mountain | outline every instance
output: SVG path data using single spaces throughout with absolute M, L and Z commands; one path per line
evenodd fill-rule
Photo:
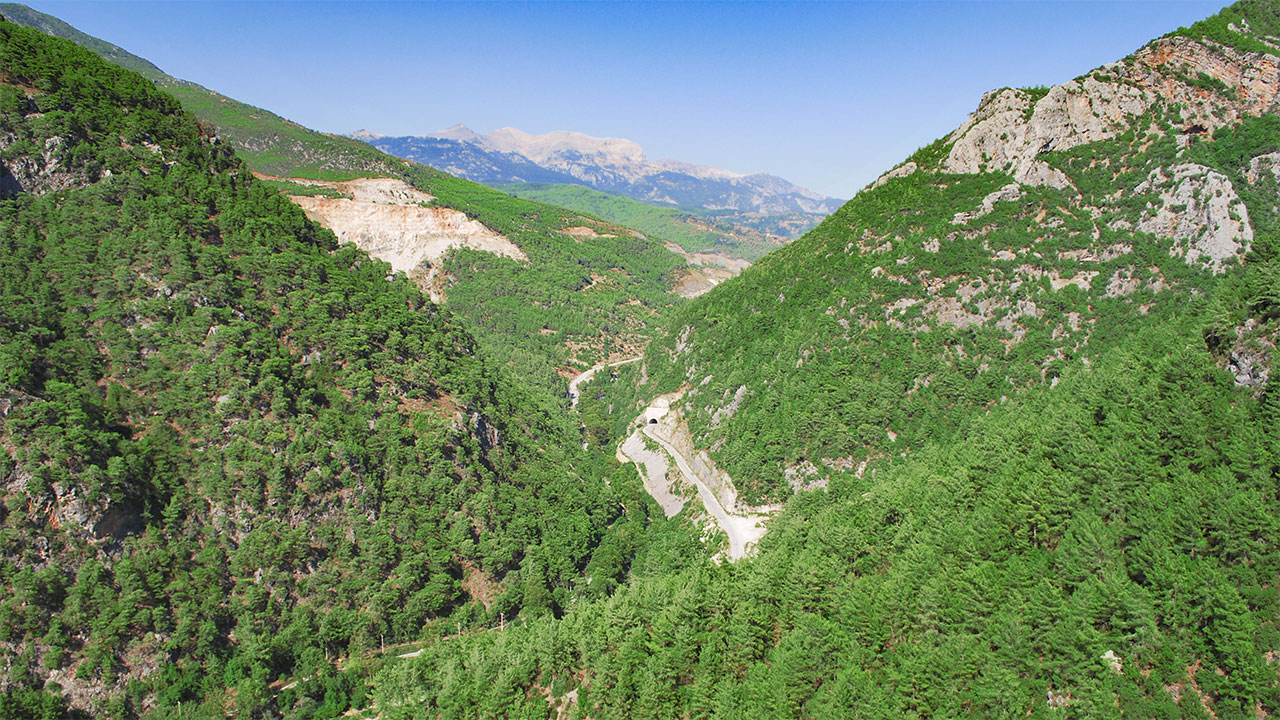
M 607 458 L 581 449 L 579 427 L 504 366 L 488 362 L 461 318 L 431 302 L 411 281 L 306 217 L 303 210 L 253 174 L 224 141 L 143 76 L 105 62 L 76 44 L 0 21 L 0 175 L 0 500 L 0 718 L 89 717 L 336 716 L 363 698 L 367 664 L 386 650 L 428 635 L 483 628 L 564 606 L 587 565 L 607 584 L 619 576 L 645 508 Z
M 1204 298 L 1251 255 L 1266 257 L 1275 247 L 1276 102 L 1280 66 L 1262 25 L 1271 5 L 1258 4 L 1218 41 L 1198 27 L 1157 40 L 1128 57 L 1053 88 L 1001 89 L 987 93 L 967 122 L 883 176 L 808 235 L 673 316 L 664 338 L 646 350 L 649 397 L 693 384 L 679 407 L 696 439 L 755 502 L 785 498 L 795 477 L 821 478 L 936 441 L 969 414 L 1058 377 L 1067 367 L 1091 360 L 1101 349 Z
M 510 127 L 479 135 L 462 124 L 421 137 L 371 137 L 366 141 L 391 153 L 437 167 L 459 164 L 459 174 L 483 183 L 548 182 L 508 173 L 509 167 L 495 162 L 488 167 L 472 164 L 477 151 L 487 151 L 502 159 L 518 156 L 548 171 L 559 173 L 589 187 L 653 203 L 767 214 L 805 213 L 825 215 L 835 210 L 841 202 L 764 173 L 746 175 L 669 159 L 650 162 L 639 144 L 626 139 L 599 138 L 576 132 L 560 131 L 534 135 Z M 456 142 L 471 148 L 471 154 L 455 160 Z
M 467 707 L 489 716 L 544 712 L 573 717 L 1270 717 L 1279 712 L 1276 567 L 1280 567 L 1280 404 L 1271 381 L 1280 331 L 1279 176 L 1280 13 L 1275 3 L 1246 0 L 1058 87 L 993 90 L 958 130 L 922 148 L 807 234 L 674 312 L 641 360 L 580 386 L 588 433 L 617 440 L 620 459 L 636 460 L 656 501 L 702 523 L 708 544 L 740 562 L 637 570 L 618 593 L 493 638 L 454 638 L 409 661 L 386 666 L 372 684 L 380 717 L 449 716 Z M 751 523 L 755 539 L 734 547 L 739 523 Z
M 11 22 L 37 29 L 46 34 L 66 38 L 92 51 L 109 62 L 134 71 L 154 80 L 165 75 L 162 71 L 152 63 L 113 44 L 86 34 L 57 18 L 34 10 L 24 5 L 16 3 L 0 3 L 0 15 Z
M 575 132 L 554 132 L 535 136 L 510 127 L 479 135 L 462 124 L 426 136 L 388 137 L 364 131 L 351 135 L 389 153 L 524 196 L 541 191 L 532 185 L 554 184 L 579 186 L 677 211 L 710 225 L 724 253 L 745 260 L 760 256 L 759 247 L 775 248 L 805 232 L 841 203 L 765 173 L 746 175 L 674 160 L 649 161 L 639 144 L 619 138 L 598 138 Z M 680 224 L 668 227 L 658 237 L 680 243 L 687 251 L 697 251 L 679 240 L 689 231 Z M 575 209 L 588 212 L 587 206 L 570 205 Z M 727 224 L 737 229 L 723 229 L 717 226 Z
M 478 146 L 469 141 L 443 137 L 390 138 L 378 135 L 357 132 L 350 135 L 390 154 L 427 165 L 457 176 L 488 184 L 504 182 L 521 183 L 576 183 L 577 179 L 572 175 L 544 167 L 517 153 L 493 151 Z
M 706 290 L 729 273 L 694 263 L 638 231 L 559 207 L 522 199 L 385 154 L 355 139 L 315 132 L 275 114 L 164 74 L 142 59 L 21 5 L 9 5 L 0 12 L 20 23 L 67 37 L 110 59 L 122 56 L 203 122 L 272 187 L 306 207 L 311 217 L 415 279 L 426 292 L 462 317 L 487 353 L 549 391 L 563 397 L 565 379 L 600 360 L 632 355 L 648 340 L 648 325 L 687 295 Z
M 225 112 L 229 139 L 144 80 L 66 42 L 0 22 L 0 494 L 0 716 L 465 718 L 1014 717 L 1268 718 L 1280 714 L 1280 399 L 1272 382 L 1280 320 L 1280 10 L 1274 2 L 1245 0 L 1061 86 L 992 90 L 963 125 L 892 168 L 815 229 L 696 298 L 653 308 L 621 291 L 609 298 L 641 320 L 648 347 L 576 377 L 563 404 L 512 355 L 537 347 L 503 323 L 573 310 L 571 299 L 521 282 L 582 280 L 574 258 L 624 262 L 627 239 L 603 221 L 489 190 L 198 92 L 192 106 Z M 429 215 L 449 230 L 447 302 L 434 304 L 417 284 L 310 219 L 304 209 L 346 232 Z M 651 272 L 666 252 L 631 235 L 636 272 Z M 627 281 L 596 269 L 580 292 Z M 388 257 L 409 264 L 418 248 L 391 244 Z M 616 332 L 604 321 L 577 336 Z

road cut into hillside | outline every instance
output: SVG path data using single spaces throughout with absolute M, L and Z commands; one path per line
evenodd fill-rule
M 747 557 L 767 531 L 764 523 L 769 517 L 768 512 L 737 512 L 736 492 L 729 477 L 721 471 L 699 473 L 694 467 L 709 467 L 709 458 L 691 458 L 675 445 L 687 445 L 687 442 L 671 442 L 681 433 L 688 433 L 677 413 L 671 410 L 671 405 L 682 393 L 672 393 L 655 399 L 638 419 L 639 425 L 618 448 L 617 457 L 621 462 L 634 462 L 640 471 L 646 490 L 662 507 L 668 518 L 683 510 L 687 498 L 681 497 L 679 484 L 670 480 L 668 457 L 674 462 L 682 477 L 696 492 L 708 514 L 728 538 L 729 546 L 724 554 L 730 562 Z M 658 453 L 645 446 L 644 436 L 653 441 L 664 452 Z M 722 496 L 727 496 L 728 502 L 722 501 Z
M 660 447 L 670 455 L 685 478 L 695 485 L 699 496 L 707 510 L 726 534 L 729 541 L 727 556 L 731 561 L 746 557 L 767 531 L 762 522 L 768 517 L 764 515 L 735 515 L 727 512 L 711 489 L 694 472 L 688 460 L 668 442 L 657 436 L 655 425 L 645 425 L 641 428 L 646 436 L 658 443 Z
M 572 407 L 576 406 L 579 398 L 579 393 L 578 388 L 582 383 L 589 382 L 596 372 L 607 367 L 616 367 L 641 360 L 643 356 L 637 356 L 617 361 L 597 364 L 572 379 L 569 383 L 568 392 Z

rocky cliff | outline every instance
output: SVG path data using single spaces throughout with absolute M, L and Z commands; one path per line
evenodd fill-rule
M 1177 117 L 1171 129 L 1184 146 L 1189 137 L 1207 135 L 1220 128 L 1232 126 L 1247 116 L 1257 116 L 1275 109 L 1280 86 L 1280 57 L 1172 35 L 1155 41 L 1123 61 L 1110 64 L 1042 93 L 1008 88 L 988 92 L 971 118 L 945 139 L 951 145 L 941 169 L 951 173 L 974 173 L 987 170 L 1007 172 L 1021 183 L 1066 188 L 1071 180 L 1039 159 L 1041 154 L 1112 139 L 1131 129 L 1135 118 L 1163 116 L 1168 109 L 1177 108 Z

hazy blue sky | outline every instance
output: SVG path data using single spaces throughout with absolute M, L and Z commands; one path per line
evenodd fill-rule
M 420 134 L 461 122 L 481 132 L 509 125 L 534 133 L 563 129 L 636 140 L 651 158 L 673 157 L 741 172 L 768 171 L 827 194 L 847 197 L 915 149 L 959 125 L 988 88 L 1063 83 L 1098 65 L 1123 57 L 1154 37 L 1213 13 L 1225 3 L 1196 0 L 1129 2 L 997 2 L 695 3 L 131 2 L 30 0 L 29 4 L 150 60 L 166 71 L 321 130 L 340 133 L 365 128 L 386 134 Z

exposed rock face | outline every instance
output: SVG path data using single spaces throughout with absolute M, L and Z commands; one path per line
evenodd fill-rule
M 909 176 L 918 170 L 918 164 L 913 161 L 909 161 L 880 176 L 868 189 L 873 189 L 881 186 L 891 180 L 896 178 Z
M 731 257 L 721 253 L 695 252 L 688 252 L 674 243 L 666 243 L 664 247 L 682 256 L 688 264 L 693 266 L 721 268 L 728 271 L 730 277 L 750 267 L 751 263 L 741 258 Z
M 295 181 L 307 184 L 321 184 L 337 189 L 350 197 L 289 196 L 310 218 L 333 230 L 341 242 L 352 242 L 375 257 L 390 263 L 395 271 L 411 271 L 425 261 L 436 263 L 452 248 L 465 247 L 490 252 L 521 261 L 528 261 L 527 256 L 512 242 L 457 210 L 422 206 L 434 198 L 401 181 L 388 178 L 372 178 L 340 183 L 319 183 L 307 180 Z
M 685 457 L 699 479 L 712 490 L 723 507 L 730 513 L 737 513 L 756 509 L 739 507 L 738 492 L 729 475 L 723 470 L 717 467 L 707 451 L 697 449 L 694 445 L 692 436 L 684 419 L 677 414 L 671 417 L 672 422 L 659 424 L 655 429 L 658 435 L 671 444 Z
M 48 511 L 48 516 L 55 525 L 86 541 L 111 539 L 118 540 L 141 529 L 141 520 L 138 509 L 125 503 L 114 503 L 102 501 L 92 503 L 79 496 L 75 488 L 68 488 L 65 493 L 59 491 L 55 502 Z
M 997 202 L 1014 201 L 1024 196 L 1019 183 L 1010 183 L 996 191 L 988 194 L 983 200 L 979 209 L 973 211 L 957 213 L 952 220 L 952 224 L 962 224 L 990 213 Z
M 1153 171 L 1147 180 L 1134 188 L 1137 193 L 1158 192 L 1163 205 L 1145 214 L 1137 229 L 1163 237 L 1174 238 L 1187 244 L 1178 248 L 1188 263 L 1205 263 L 1216 272 L 1222 272 L 1224 261 L 1247 252 L 1254 237 L 1246 206 L 1241 202 L 1230 181 L 1223 175 L 1199 164 L 1182 164 L 1170 168 L 1167 175 L 1161 168 Z
M 304 184 L 322 185 L 336 188 L 356 202 L 403 205 L 430 203 L 434 197 L 411 186 L 400 180 L 392 178 L 378 178 L 374 177 L 336 183 L 322 183 L 315 181 L 300 181 Z
M 598 232 L 594 229 L 586 226 L 574 226 L 559 231 L 566 235 L 579 239 L 586 239 L 607 238 L 616 237 L 616 235 L 606 233 L 602 234 Z
M 1252 158 L 1249 170 L 1246 174 L 1246 179 L 1252 184 L 1256 184 L 1269 174 L 1276 182 L 1280 183 L 1280 152 L 1275 152 Z
M 959 330 L 970 326 L 983 324 L 986 319 L 983 315 L 967 311 L 961 301 L 954 297 L 943 297 L 930 301 L 925 307 L 925 312 L 938 323 L 952 326 Z
M 1049 141 L 1041 137 L 1047 129 L 1032 125 L 1029 116 L 1033 117 L 1031 95 L 1024 90 L 1003 89 L 987 93 L 973 115 L 947 138 L 954 144 L 942 168 L 948 172 L 973 174 L 988 170 L 1009 171 L 1020 183 L 1065 188 L 1071 184 L 1065 175 L 1034 159 Z M 1054 118 L 1054 126 L 1062 119 Z
M 1134 78 L 1167 101 L 1184 103 L 1191 113 L 1191 117 L 1183 116 L 1189 123 L 1201 125 L 1211 132 L 1217 128 L 1236 124 L 1246 115 L 1256 116 L 1275 109 L 1280 91 L 1280 57 L 1267 54 L 1245 52 L 1217 45 L 1211 47 L 1186 37 L 1171 37 L 1154 42 L 1138 53 Z M 1192 86 L 1186 82 L 1186 78 L 1198 78 L 1202 75 L 1227 85 L 1228 93 L 1224 94 Z
M 714 411 L 711 422 L 711 427 L 718 427 L 724 419 L 732 418 L 737 412 L 748 390 L 747 385 L 741 385 L 734 393 L 732 397 L 724 407 L 719 408 Z
M 682 297 L 689 298 L 697 297 L 708 292 L 721 283 L 737 274 L 736 272 L 727 270 L 717 267 L 691 265 L 673 288 L 674 292 Z
M 1236 123 L 1245 115 L 1259 115 L 1275 108 L 1280 86 L 1280 57 L 1203 44 L 1185 37 L 1169 37 L 1152 42 L 1127 62 L 1109 64 L 1082 77 L 1052 88 L 1038 100 L 1025 90 L 1005 88 L 987 93 L 972 116 L 946 139 L 953 145 L 942 167 L 946 172 L 977 173 L 986 170 L 1010 172 L 1020 183 L 1065 188 L 1071 184 L 1065 175 L 1035 158 L 1041 153 L 1111 139 L 1128 130 L 1134 117 L 1140 117 L 1161 102 L 1182 103 L 1187 132 L 1206 133 Z M 1204 89 L 1210 83 L 1221 83 L 1227 92 Z
M 683 276 L 675 285 L 672 291 L 683 297 L 692 298 L 704 294 L 726 280 L 735 276 L 750 265 L 748 261 L 716 253 L 690 253 L 674 243 L 666 243 L 665 248 L 682 256 L 689 265 Z
M 1236 385 L 1253 389 L 1264 387 L 1269 377 L 1269 368 L 1263 355 L 1245 350 L 1238 350 L 1232 352 L 1227 361 L 1227 369 L 1231 371 L 1235 378 Z
M 41 153 L 24 155 L 7 164 L 0 162 L 0 198 L 11 197 L 19 193 L 28 193 L 36 195 L 59 191 L 74 187 L 85 187 L 93 181 L 82 172 L 78 172 L 66 167 L 62 161 L 62 152 L 67 144 L 59 136 L 46 139 Z M 0 138 L 0 150 L 5 150 L 15 139 L 10 135 L 8 138 Z
M 1270 376 L 1271 366 L 1276 350 L 1276 333 L 1273 327 L 1268 333 L 1265 325 L 1260 326 L 1258 319 L 1251 318 L 1243 324 L 1235 328 L 1235 338 L 1224 354 L 1223 362 L 1226 368 L 1235 378 L 1235 384 L 1240 387 L 1248 388 L 1259 394 L 1266 388 Z
M 812 462 L 805 460 L 796 466 L 784 468 L 784 477 L 793 492 L 807 491 L 827 488 L 829 484 L 829 476 L 821 472 Z

